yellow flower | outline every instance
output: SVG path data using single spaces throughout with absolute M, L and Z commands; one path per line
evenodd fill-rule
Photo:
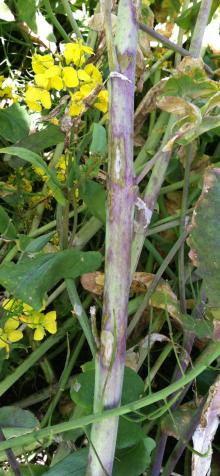
M 58 118 L 55 117 L 50 119 L 50 123 L 57 126 L 59 125 L 59 121 Z
M 10 314 L 10 317 L 17 317 L 19 314 L 23 309 L 22 301 L 13 299 L 14 298 L 9 298 L 11 299 L 5 299 L 2 304 L 3 309 L 9 312 L 7 313 Z
M 31 191 L 32 193 L 32 185 L 30 181 L 31 180 L 29 180 L 24 177 L 22 177 L 22 184 L 25 191 L 26 192 L 30 193 Z
M 34 170 L 36 174 L 40 176 L 44 182 L 47 182 L 48 180 L 48 176 L 46 175 L 41 167 L 33 167 Z
M 57 65 L 52 65 L 51 67 L 47 69 L 44 73 L 40 73 L 35 75 L 35 83 L 41 88 L 43 88 L 49 90 L 53 88 L 57 90 L 61 90 L 63 87 L 63 82 L 61 76 L 61 67 Z
M 55 334 L 57 331 L 56 315 L 56 311 L 51 311 L 45 314 L 39 311 L 34 311 L 29 305 L 24 305 L 24 315 L 20 317 L 20 320 L 26 324 L 30 329 L 35 329 L 34 336 L 34 340 L 39 341 L 43 339 L 47 331 L 52 334 Z
M 93 54 L 93 49 L 87 46 L 84 46 L 82 43 L 78 42 L 76 43 L 69 43 L 65 44 L 64 51 L 64 55 L 67 65 L 71 64 L 69 63 L 73 63 L 78 67 L 83 65 L 84 64 L 86 59 L 84 53 L 88 54 L 89 55 Z
M 34 111 L 41 112 L 42 109 L 42 105 L 45 109 L 50 109 L 51 107 L 51 99 L 50 94 L 47 90 L 33 86 L 28 86 L 28 89 L 26 90 L 25 97 L 26 102 L 29 108 Z
M 94 103 L 94 107 L 99 110 L 103 112 L 104 113 L 106 113 L 108 109 L 108 91 L 106 90 L 101 90 L 97 97 L 97 101 Z
M 17 97 L 14 91 L 14 85 L 11 80 L 10 78 L 5 78 L 5 77 L 1 75 L 0 78 L 0 98 L 9 99 L 13 101 L 11 102 L 17 102 L 18 100 L 18 95 Z
M 71 100 L 70 104 L 69 111 L 70 116 L 77 116 L 81 114 L 83 112 L 84 108 L 83 99 L 84 97 L 80 91 L 77 92 L 71 95 Z
M 76 70 L 72 67 L 71 67 L 68 66 L 63 68 L 63 80 L 66 87 L 71 88 L 77 87 L 79 84 L 79 82 Z
M 33 71 L 37 74 L 45 73 L 46 70 L 54 65 L 54 61 L 52 56 L 49 54 L 44 55 L 34 54 L 32 57 L 32 65 Z
M 84 70 L 89 77 L 91 82 L 92 82 L 96 85 L 97 84 L 102 84 L 103 81 L 102 76 L 100 72 L 97 67 L 92 64 L 89 64 L 85 66 Z
M 19 324 L 19 320 L 14 318 L 9 318 L 5 323 L 3 328 L 0 328 L 0 349 L 5 349 L 7 353 L 8 354 L 10 350 L 10 344 L 14 342 L 16 342 L 22 339 L 23 335 L 22 331 L 18 330 Z

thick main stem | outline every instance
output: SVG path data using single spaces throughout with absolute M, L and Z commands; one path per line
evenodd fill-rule
M 133 131 L 135 66 L 137 42 L 137 4 L 132 0 L 121 0 L 119 4 L 117 30 L 114 44 L 108 45 L 111 67 L 118 70 L 111 72 L 110 117 L 109 150 L 109 176 L 106 237 L 105 285 L 100 350 L 96 359 L 96 375 L 94 405 L 94 413 L 120 405 L 125 361 L 128 306 L 130 279 L 131 248 L 133 232 L 133 221 L 135 197 L 135 191 L 133 173 Z M 107 420 L 94 424 L 92 428 L 90 450 L 86 476 L 102 476 L 111 475 L 113 465 L 118 424 L 118 417 L 114 417 Z M 108 13 L 108 0 L 106 0 L 106 10 Z M 117 61 L 113 64 L 116 53 Z

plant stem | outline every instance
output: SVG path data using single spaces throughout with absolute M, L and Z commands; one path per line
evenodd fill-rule
M 19 464 L 13 452 L 10 448 L 9 448 L 5 450 L 5 451 L 8 461 L 15 476 L 22 476 L 22 474 L 20 470 Z M 6 439 L 3 432 L 1 428 L 0 429 L 0 442 L 6 441 Z
M 168 265 L 173 258 L 183 242 L 184 242 L 188 233 L 189 232 L 185 231 L 182 236 L 180 236 L 176 243 L 174 245 L 171 249 L 158 270 L 156 274 L 154 279 L 149 287 L 139 308 L 136 313 L 133 317 L 128 327 L 128 333 L 127 331 L 128 336 L 132 333 L 135 327 L 139 321 L 143 313 L 149 302 L 149 300 L 153 292 L 156 288 L 162 276 Z
M 81 33 L 79 29 L 76 21 L 73 15 L 73 13 L 70 6 L 69 1 L 70 0 L 61 0 L 62 3 L 65 11 L 74 33 L 75 33 L 77 38 L 83 40 L 82 34 Z
M 51 22 L 59 32 L 61 36 L 65 41 L 69 42 L 71 41 L 69 37 L 58 20 L 57 20 L 56 16 L 53 11 L 49 0 L 43 0 L 45 8 L 47 12 L 48 16 L 51 21 Z
M 96 352 L 96 347 L 94 339 L 92 333 L 90 324 L 86 313 L 82 306 L 82 304 L 78 295 L 75 283 L 73 279 L 66 279 L 65 282 L 66 282 L 66 286 L 68 293 L 73 309 L 77 316 L 77 318 L 82 328 L 90 348 L 93 358 L 95 358 Z
M 46 412 L 41 422 L 41 427 L 42 429 L 46 425 L 48 421 L 50 421 L 54 411 L 66 386 L 77 358 L 80 352 L 85 341 L 85 339 L 84 335 L 82 335 L 79 340 L 67 364 L 65 364 L 62 374 L 60 378 L 58 386 L 57 391 Z
M 194 29 L 190 47 L 189 51 L 192 57 L 196 58 L 200 57 L 201 53 L 203 39 L 209 16 L 212 4 L 212 0 L 202 0 L 195 27 Z
M 134 85 L 138 27 L 137 20 L 137 14 L 139 3 L 132 0 L 119 0 L 118 20 L 115 44 L 107 28 L 109 62 L 112 72 L 110 97 L 109 166 L 109 181 L 106 232 L 106 247 L 105 280 L 101 337 L 101 347 L 96 359 L 94 410 L 95 414 L 107 408 L 119 407 L 120 403 L 124 371 L 126 347 L 126 335 L 130 279 L 130 265 L 135 195 L 135 189 L 133 175 L 133 128 L 134 106 Z M 90 449 L 86 476 L 96 476 L 111 475 L 113 465 L 118 424 L 118 417 L 114 417 L 106 421 L 92 425 Z M 109 1 L 105 0 L 103 4 L 106 22 L 109 23 Z M 117 63 L 113 53 L 117 51 Z M 113 68 L 119 67 L 118 74 Z

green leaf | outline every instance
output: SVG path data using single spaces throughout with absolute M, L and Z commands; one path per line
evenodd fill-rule
M 94 389 L 95 375 L 95 371 L 91 370 L 80 374 L 76 377 L 71 388 L 70 394 L 73 401 L 77 404 L 92 411 L 93 403 Z M 125 371 L 122 394 L 122 405 L 129 403 L 139 398 L 144 391 L 144 383 L 137 373 L 126 366 Z
M 162 432 L 179 440 L 181 436 L 185 435 L 187 428 L 188 428 L 195 413 L 197 409 L 198 410 L 194 402 L 187 402 L 176 409 L 172 410 L 172 418 L 169 413 L 162 419 L 161 424 L 161 428 Z
M 11 219 L 4 208 L 1 205 L 0 207 L 0 234 L 5 238 L 11 240 L 15 239 L 17 235 L 17 232 L 15 227 L 13 224 Z
M 15 20 L 14 16 L 9 8 L 6 4 L 4 0 L 0 0 L 0 19 L 9 22 L 11 22 Z
M 0 282 L 15 298 L 20 299 L 24 302 L 29 304 L 36 309 L 40 309 L 42 306 L 44 295 L 48 291 L 62 279 L 69 278 L 75 278 L 85 273 L 96 270 L 100 266 L 102 257 L 99 252 L 81 252 L 77 250 L 66 250 L 58 252 L 46 254 L 32 258 L 25 258 L 17 264 L 13 263 L 5 263 L 0 266 Z
M 118 449 L 120 449 L 133 446 L 134 445 L 145 438 L 145 434 L 141 428 L 140 424 L 137 423 L 126 419 L 127 418 L 121 417 L 119 419 L 119 425 L 118 430 L 117 441 L 116 445 Z
M 220 307 L 220 295 L 219 291 L 220 275 L 220 223 L 219 219 L 220 199 L 220 168 L 213 168 L 206 171 L 204 178 L 204 183 L 201 195 L 195 207 L 191 226 L 191 230 L 188 242 L 191 249 L 189 255 L 194 265 L 198 267 L 199 274 L 204 281 L 205 290 L 209 301 L 209 306 L 214 307 Z
M 97 123 L 94 123 L 93 128 L 92 137 L 92 141 L 90 147 L 90 154 L 97 155 L 105 156 L 107 152 L 107 140 L 106 129 L 101 125 Z
M 39 422 L 35 416 L 31 412 L 20 408 L 15 406 L 5 406 L 0 408 L 0 427 L 3 429 L 5 437 L 8 438 L 24 434 L 30 432 L 39 427 Z
M 150 456 L 152 451 L 155 447 L 155 442 L 150 438 L 147 438 L 136 445 L 122 450 L 117 451 L 113 467 L 113 471 L 112 476 L 140 476 L 146 469 L 150 465 L 151 461 L 151 457 Z
M 17 0 L 16 5 L 20 19 L 21 21 L 25 21 L 30 28 L 33 32 L 37 33 L 36 17 L 37 5 L 35 0 Z
M 106 217 L 105 202 L 106 204 L 106 192 L 103 186 L 100 184 L 94 181 L 88 180 L 83 185 L 80 193 L 84 201 L 92 215 L 99 219 L 102 223 L 105 223 Z
M 85 476 L 85 472 L 87 464 L 88 452 L 88 448 L 84 448 L 72 453 L 61 461 L 53 466 L 47 471 L 43 473 L 43 476 Z
M 44 472 L 45 474 L 45 466 L 38 464 L 32 464 L 28 463 L 28 465 L 19 465 L 19 468 L 22 476 L 39 476 L 43 475 Z M 14 476 L 14 474 L 13 470 L 7 469 L 8 470 L 3 471 L 5 470 L 0 471 L 0 476 Z
M 44 150 L 52 147 L 64 141 L 64 134 L 59 127 L 51 124 L 44 129 L 31 134 L 29 136 L 25 137 L 16 143 L 16 147 L 22 147 L 33 151 L 38 153 Z
M 56 232 L 50 232 L 50 233 L 43 235 L 35 239 L 31 239 L 31 241 L 25 247 L 23 251 L 26 253 L 35 253 L 43 249 L 44 247 L 50 240 L 54 234 Z
M 196 319 L 192 316 L 188 315 L 181 315 L 181 322 L 185 331 L 192 332 L 199 338 L 201 339 L 205 337 L 209 337 L 211 338 L 213 334 L 213 325 L 211 321 L 203 319 Z
M 65 198 L 61 189 L 61 185 L 57 179 L 55 173 L 50 169 L 48 167 L 44 160 L 37 154 L 27 149 L 20 147 L 16 147 L 10 146 L 12 147 L 7 147 L 0 149 L 0 153 L 4 153 L 17 156 L 22 159 L 26 161 L 35 167 L 39 167 L 42 169 L 49 179 L 48 181 L 48 185 L 52 190 L 56 199 L 61 205 L 65 205 Z
M 21 106 L 18 104 L 14 104 L 9 107 L 4 109 L 0 109 L 0 136 L 9 142 L 14 143 L 19 140 L 28 135 L 30 126 L 30 118 L 27 112 L 25 107 Z
M 186 31 L 193 29 L 193 28 L 195 24 L 198 13 L 201 5 L 201 1 L 200 1 L 183 12 L 176 20 L 177 25 L 181 28 Z M 219 0 L 213 0 L 211 10 L 210 9 L 209 22 L 210 22 L 215 11 L 218 8 L 219 4 Z

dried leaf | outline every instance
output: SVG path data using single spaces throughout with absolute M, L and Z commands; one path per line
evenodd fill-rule
M 99 32 L 103 32 L 104 30 L 104 17 L 103 13 L 96 13 L 89 19 L 88 23 L 89 27 L 93 30 Z M 112 27 L 113 33 L 115 33 L 117 21 L 117 16 L 113 14 L 111 14 Z
M 210 388 L 207 400 L 201 415 L 200 422 L 196 429 L 192 438 L 194 450 L 206 456 L 201 457 L 197 454 L 194 453 L 192 456 L 192 476 L 206 476 L 210 475 L 212 454 L 212 447 L 211 445 L 213 440 L 219 424 L 220 408 L 220 377 L 218 377 L 216 381 Z
M 153 111 L 156 107 L 156 101 L 158 97 L 161 93 L 164 86 L 164 81 L 165 83 L 166 79 L 163 79 L 150 89 L 144 97 L 138 106 L 135 112 L 134 119 L 134 125 L 135 135 L 138 134 L 142 127 L 146 119 L 146 117 L 148 113 Z
M 161 309 L 165 309 L 172 317 L 180 322 L 181 321 L 178 301 L 176 296 L 173 292 L 169 284 L 165 281 L 161 280 L 156 289 L 153 293 L 150 300 L 150 305 L 156 308 Z M 92 293 L 100 296 L 103 294 L 104 284 L 104 274 L 100 272 L 95 272 L 84 274 L 81 278 L 81 283 L 84 288 L 88 291 Z M 142 272 L 134 273 L 134 277 L 131 286 L 131 293 L 135 294 L 146 293 L 155 276 L 154 274 L 146 273 Z

